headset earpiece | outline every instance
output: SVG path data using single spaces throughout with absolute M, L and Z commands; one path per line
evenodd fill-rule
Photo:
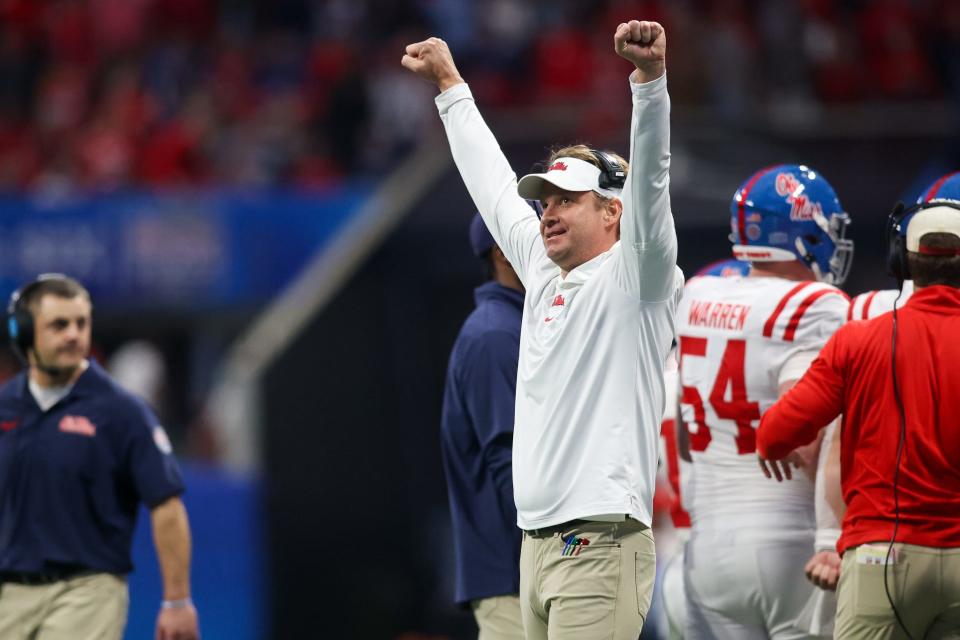
M 36 279 L 23 285 L 12 293 L 8 301 L 7 310 L 7 330 L 12 350 L 25 366 L 29 365 L 27 354 L 29 350 L 33 348 L 35 337 L 35 327 L 32 313 L 26 307 L 24 302 L 34 288 L 46 281 L 58 279 L 68 279 L 65 275 L 57 273 L 47 273 L 39 275 Z
M 888 216 L 886 228 L 887 254 L 887 272 L 901 282 L 910 279 L 906 250 L 905 236 L 901 232 L 901 226 L 906 218 L 914 213 L 920 207 L 916 206 L 906 207 L 902 202 L 898 202 Z
M 31 282 L 13 292 L 7 305 L 7 327 L 11 348 L 19 360 L 26 366 L 28 362 L 27 352 L 33 346 L 34 338 L 34 324 L 32 314 L 22 305 L 23 295 L 35 282 Z
M 626 172 L 622 165 L 614 158 L 608 154 L 599 150 L 590 149 L 591 154 L 594 156 L 600 165 L 601 172 L 599 179 L 599 187 L 603 189 L 622 189 L 625 183 L 626 176 Z

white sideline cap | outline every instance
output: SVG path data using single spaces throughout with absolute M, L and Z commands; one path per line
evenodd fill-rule
M 580 159 L 569 157 L 562 157 L 555 160 L 544 173 L 536 173 L 523 176 L 518 183 L 518 194 L 523 198 L 530 200 L 539 200 L 544 182 L 548 182 L 565 191 L 577 192 L 592 191 L 606 198 L 620 198 L 620 190 L 600 188 L 599 183 L 601 172 L 600 168 L 589 162 Z
M 920 210 L 912 216 L 908 223 L 906 238 L 906 246 L 909 251 L 932 255 L 960 255 L 960 253 L 950 249 L 936 249 L 921 247 L 921 240 L 924 235 L 931 233 L 945 233 L 960 237 L 960 210 L 950 206 L 932 206 Z

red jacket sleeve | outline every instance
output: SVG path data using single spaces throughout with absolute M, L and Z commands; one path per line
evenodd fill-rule
M 757 435 L 757 450 L 763 458 L 775 460 L 783 458 L 798 447 L 812 442 L 820 429 L 831 423 L 843 411 L 844 379 L 841 360 L 843 336 L 846 332 L 842 328 L 827 343 L 800 381 L 764 413 Z

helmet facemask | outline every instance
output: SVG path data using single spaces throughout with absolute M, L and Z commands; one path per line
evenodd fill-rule
M 825 243 L 819 238 L 812 237 L 808 240 L 798 237 L 795 244 L 800 258 L 807 263 L 819 281 L 838 286 L 842 284 L 848 276 L 852 263 L 854 247 L 853 241 L 846 238 L 846 230 L 851 221 L 847 212 L 829 214 L 829 218 L 821 214 L 814 214 L 814 221 L 824 233 L 829 242 Z

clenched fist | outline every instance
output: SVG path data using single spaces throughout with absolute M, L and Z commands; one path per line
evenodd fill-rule
M 825 590 L 835 591 L 837 587 L 841 571 L 841 559 L 838 553 L 832 550 L 825 550 L 816 553 L 807 563 L 805 567 L 805 573 L 808 580 L 818 587 Z
M 426 40 L 408 45 L 401 61 L 402 65 L 426 81 L 436 84 L 441 92 L 457 84 L 464 82 L 454 63 L 452 55 L 447 45 L 442 39 L 431 37 Z
M 666 38 L 664 28 L 657 22 L 632 20 L 628 23 L 622 23 L 618 26 L 614 36 L 615 49 L 616 53 L 634 64 L 637 70 L 637 82 L 648 82 L 656 79 L 663 75 L 665 71 Z

